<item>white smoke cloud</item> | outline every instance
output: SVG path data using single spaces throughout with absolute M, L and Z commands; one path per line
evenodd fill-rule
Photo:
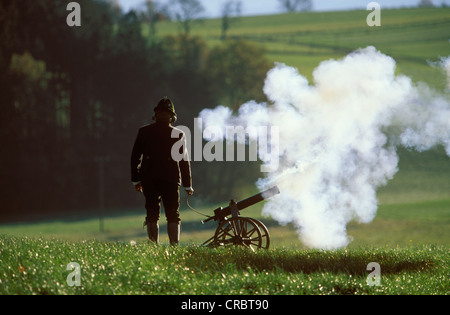
M 449 89 L 450 91 L 450 55 L 449 57 L 443 58 L 441 58 L 441 61 L 439 65 L 445 71 L 447 78 L 447 89 Z M 450 40 L 449 41 L 450 43 Z
M 395 74 L 396 64 L 394 60 L 370 46 L 350 54 L 343 59 L 323 61 L 315 70 L 313 86 L 294 68 L 279 63 L 268 72 L 263 89 L 271 104 L 258 104 L 252 101 L 241 106 L 236 116 L 222 107 L 201 111 L 200 116 L 206 124 L 233 125 L 270 125 L 279 127 L 278 147 L 280 158 L 278 169 L 256 182 L 260 190 L 275 184 L 279 186 L 281 194 L 268 200 L 262 211 L 282 224 L 293 223 L 297 229 L 302 242 L 309 247 L 330 249 L 346 246 L 351 240 L 346 231 L 347 223 L 353 220 L 363 223 L 372 222 L 377 210 L 376 190 L 393 178 L 398 169 L 397 144 L 421 150 L 425 150 L 442 143 L 450 157 L 450 109 L 449 102 L 426 87 L 416 85 L 408 77 Z

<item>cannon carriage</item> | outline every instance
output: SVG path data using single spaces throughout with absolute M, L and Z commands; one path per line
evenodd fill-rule
M 259 220 L 247 217 L 240 216 L 240 211 L 266 199 L 280 193 L 279 188 L 276 186 L 238 202 L 231 200 L 228 206 L 224 208 L 220 207 L 214 210 L 214 215 L 203 221 L 205 223 L 212 220 L 217 221 L 218 226 L 213 236 L 202 244 L 204 246 L 214 247 L 223 246 L 244 246 L 253 250 L 258 249 L 268 249 L 270 245 L 270 235 L 266 226 Z

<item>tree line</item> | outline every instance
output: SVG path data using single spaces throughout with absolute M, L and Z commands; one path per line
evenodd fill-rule
M 2 152 L 0 159 L 1 203 L 0 219 L 25 218 L 31 213 L 88 209 L 95 209 L 99 201 L 100 163 L 104 168 L 105 208 L 114 208 L 142 206 L 143 200 L 132 191 L 129 172 L 129 155 L 139 126 L 150 123 L 154 106 L 161 97 L 168 96 L 173 100 L 179 117 L 178 123 L 193 128 L 193 120 L 203 108 L 224 104 L 235 108 L 247 100 L 263 101 L 262 86 L 265 74 L 272 65 L 264 58 L 264 50 L 243 40 L 226 41 L 211 49 L 204 40 L 184 33 L 159 38 L 154 30 L 146 38 L 142 34 L 142 25 L 149 22 L 148 16 L 132 11 L 125 13 L 110 0 L 78 0 L 82 10 L 82 27 L 69 27 L 66 22 L 66 0 L 0 1 L 0 137 Z M 238 187 L 254 182 L 258 175 L 259 165 L 240 163 L 218 163 L 192 162 L 194 185 L 197 192 L 211 202 L 234 197 Z

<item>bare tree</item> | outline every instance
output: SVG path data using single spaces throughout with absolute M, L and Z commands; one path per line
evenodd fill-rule
M 418 5 L 418 7 L 426 8 L 427 7 L 434 7 L 434 5 L 432 1 L 430 0 L 421 0 Z
M 152 35 L 156 35 L 156 23 L 163 20 L 167 18 L 169 14 L 168 11 L 168 7 L 159 3 L 159 2 L 152 0 L 146 0 L 144 4 L 145 9 L 141 12 L 141 19 L 146 22 L 149 23 Z
M 311 11 L 313 7 L 313 3 L 312 0 L 279 0 L 280 4 L 281 4 L 282 8 L 288 12 L 305 11 Z
M 190 31 L 193 21 L 198 21 L 204 11 L 204 7 L 202 5 L 199 0 L 172 0 L 170 7 L 173 13 L 175 18 L 180 24 L 185 34 L 188 35 Z
M 222 29 L 221 38 L 222 40 L 226 39 L 226 34 L 232 22 L 236 21 L 241 12 L 241 8 L 242 4 L 241 1 L 229 0 L 224 5 L 222 9 Z

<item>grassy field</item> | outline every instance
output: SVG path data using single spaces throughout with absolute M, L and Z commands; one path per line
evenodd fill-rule
M 419 246 L 397 249 L 371 248 L 331 251 L 278 249 L 254 253 L 248 250 L 239 248 L 225 248 L 213 249 L 194 246 L 182 246 L 175 248 L 168 246 L 150 246 L 146 242 L 130 243 L 93 241 L 71 242 L 41 238 L 33 239 L 2 236 L 0 240 L 2 259 L 0 263 L 0 294 L 228 294 L 427 294 L 448 294 L 450 287 L 448 280 L 449 251 L 443 246 Z M 367 266 L 371 261 L 380 265 L 379 285 L 369 286 Z M 79 286 L 70 286 L 70 280 L 77 281 L 71 274 L 72 269 L 67 270 L 67 265 L 73 262 L 79 265 Z
M 55 218 L 38 222 L 0 225 L 0 294 L 449 294 L 450 228 L 450 161 L 441 147 L 422 153 L 399 150 L 400 160 L 399 171 L 388 185 L 379 189 L 377 194 L 380 204 L 376 218 L 369 224 L 349 223 L 347 233 L 354 238 L 347 248 L 333 251 L 310 250 L 304 247 L 292 225 L 282 226 L 270 218 L 261 217 L 262 203 L 245 210 L 242 215 L 260 219 L 268 226 L 271 236 L 271 250 L 254 252 L 243 249 L 212 249 L 200 247 L 201 243 L 213 235 L 216 225 L 212 222 L 202 225 L 200 216 L 182 206 L 182 239 L 179 248 L 168 247 L 164 218 L 161 223 L 161 246 L 150 246 L 146 240 L 146 232 L 142 228 L 144 209 L 124 209 L 104 218 L 104 231 L 99 232 L 99 217 Z M 399 72 L 410 76 L 417 81 L 424 81 L 438 90 L 443 90 L 446 84 L 444 75 L 440 70 L 429 66 L 428 61 L 436 61 L 442 56 L 450 55 L 449 35 L 450 23 L 450 9 L 430 9 L 382 10 L 382 27 L 370 28 L 365 23 L 368 11 L 306 13 L 242 18 L 230 29 L 229 38 L 243 37 L 262 46 L 270 60 L 283 62 L 296 67 L 311 80 L 313 69 L 323 60 L 340 57 L 357 48 L 372 45 L 396 59 Z M 202 36 L 211 47 L 220 43 L 220 20 L 214 18 L 193 29 L 193 35 Z M 81 287 L 69 286 L 66 280 L 70 272 L 65 269 L 70 262 L 77 262 L 81 268 Z M 381 268 L 381 286 L 369 286 L 366 282 L 369 272 L 366 265 L 371 262 L 378 262 Z M 160 36 L 176 33 L 178 29 L 176 23 L 160 23 L 157 28 Z M 217 204 L 204 204 L 193 197 L 192 204 L 202 212 L 210 215 Z
M 413 8 L 382 10 L 381 27 L 370 27 L 365 23 L 369 11 L 363 10 L 332 12 L 306 12 L 265 16 L 258 16 L 241 18 L 232 25 L 228 33 L 229 39 L 244 38 L 261 46 L 266 52 L 269 60 L 285 63 L 298 68 L 301 73 L 311 80 L 313 71 L 322 61 L 334 58 L 340 58 L 359 48 L 373 45 L 382 52 L 391 56 L 396 60 L 399 72 L 407 75 L 417 81 L 423 81 L 438 89 L 443 89 L 445 85 L 445 75 L 439 70 L 429 66 L 428 61 L 438 61 L 440 57 L 450 56 L 449 36 L 450 22 L 450 8 L 436 8 L 424 9 Z M 220 45 L 221 19 L 208 19 L 192 28 L 191 35 L 200 36 L 211 46 Z M 179 33 L 179 26 L 173 22 L 163 22 L 157 25 L 159 36 Z M 144 26 L 144 33 L 148 33 L 148 29 Z

